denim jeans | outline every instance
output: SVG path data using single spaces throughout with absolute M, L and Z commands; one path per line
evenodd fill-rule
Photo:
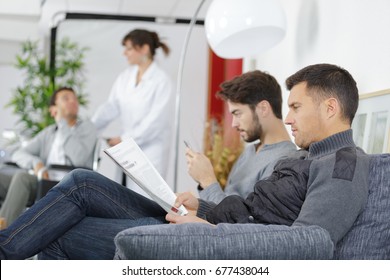
M 70 259 L 75 260 L 80 260 L 84 259 L 93 260 L 104 260 L 113 259 L 115 254 L 115 249 L 114 238 L 119 232 L 129 228 L 146 225 L 162 224 L 165 220 L 163 217 L 159 218 L 143 218 L 134 220 L 132 219 L 113 219 L 89 217 L 86 217 L 80 222 L 58 239 L 45 248 L 38 256 L 39 259 L 46 260 L 51 260 L 55 259 L 60 260 Z
M 115 250 L 113 238 L 118 232 L 128 227 L 152 224 L 164 223 L 164 217 L 166 213 L 158 204 L 138 194 L 97 173 L 81 169 L 77 169 L 70 173 L 43 198 L 36 203 L 5 230 L 0 231 L 0 259 L 25 259 L 43 251 L 42 258 L 75 258 L 79 259 L 110 258 L 114 256 Z

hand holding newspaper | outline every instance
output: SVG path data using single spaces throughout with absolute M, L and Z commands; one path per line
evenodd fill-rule
M 185 215 L 188 213 L 184 206 L 180 206 L 179 208 L 174 207 L 176 196 L 168 185 L 148 159 L 144 153 L 131 137 L 130 139 L 122 140 L 122 142 L 103 151 L 116 163 L 120 166 L 127 176 L 128 176 L 138 185 L 155 201 L 167 212 L 179 215 Z

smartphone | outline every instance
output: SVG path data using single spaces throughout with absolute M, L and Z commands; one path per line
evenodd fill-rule
M 188 143 L 188 142 L 184 140 L 184 144 L 187 145 L 185 146 L 192 150 L 192 148 Z

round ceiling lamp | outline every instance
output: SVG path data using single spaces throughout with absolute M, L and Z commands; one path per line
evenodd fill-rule
M 210 5 L 206 15 L 205 22 L 206 37 L 212 50 L 219 56 L 223 58 L 241 58 L 260 53 L 271 48 L 280 42 L 286 34 L 286 19 L 285 14 L 280 4 L 277 0 L 214 0 Z

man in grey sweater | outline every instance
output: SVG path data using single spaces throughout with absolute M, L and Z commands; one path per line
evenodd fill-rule
M 0 196 L 4 201 L 1 207 L 0 213 L 0 217 L 5 219 L 8 224 L 12 223 L 24 210 L 28 202 L 34 201 L 38 182 L 36 177 L 43 168 L 51 164 L 59 164 L 80 167 L 92 168 L 95 144 L 97 139 L 97 134 L 94 126 L 90 121 L 78 119 L 78 112 L 79 104 L 75 93 L 72 88 L 62 87 L 55 91 L 51 97 L 50 106 L 50 112 L 56 123 L 42 130 L 39 134 L 29 141 L 27 145 L 14 152 L 12 159 L 18 166 L 24 169 L 12 175 L 8 174 L 0 173 Z M 49 172 L 45 171 L 42 178 L 58 181 L 65 175 L 61 172 Z M 33 175 L 23 170 L 32 170 Z
M 185 149 L 189 174 L 197 182 L 200 196 L 204 200 L 218 203 L 228 195 L 238 195 L 244 198 L 251 193 L 256 182 L 270 176 L 276 163 L 280 158 L 288 156 L 296 151 L 296 146 L 292 143 L 282 120 L 282 95 L 280 86 L 274 77 L 262 71 L 256 70 L 241 75 L 221 84 L 221 89 L 216 95 L 226 101 L 232 117 L 232 126 L 237 129 L 244 142 L 255 142 L 248 144 L 234 165 L 229 175 L 226 186 L 223 190 L 216 178 L 211 162 L 204 154 L 196 152 L 189 148 Z

